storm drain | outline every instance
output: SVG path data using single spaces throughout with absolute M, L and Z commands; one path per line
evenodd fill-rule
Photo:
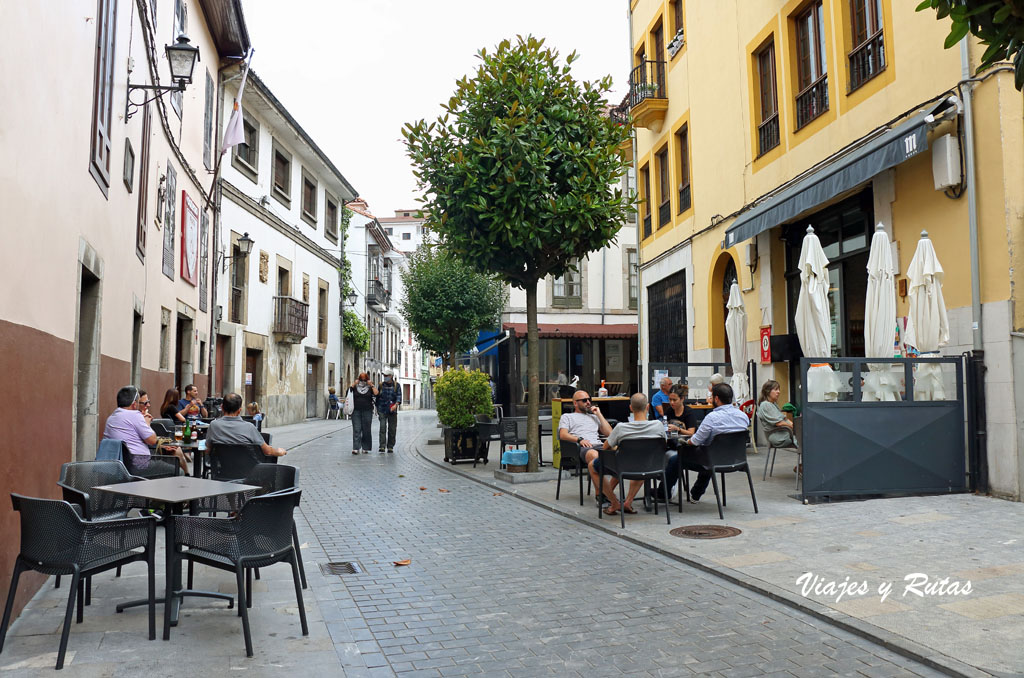
M 733 527 L 714 525 L 693 525 L 671 529 L 670 534 L 677 537 L 693 539 L 715 539 L 731 537 L 741 534 L 741 530 Z
M 321 563 L 320 568 L 323 575 L 343 575 L 363 573 L 365 569 L 356 561 L 338 561 L 334 562 Z

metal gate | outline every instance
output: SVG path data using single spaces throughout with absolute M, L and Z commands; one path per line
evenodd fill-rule
M 950 493 L 968 491 L 966 460 L 964 363 L 962 356 L 882 359 L 850 358 L 801 358 L 803 408 L 802 414 L 803 497 Z M 818 364 L 832 367 L 837 393 L 831 401 L 810 400 L 807 369 Z M 868 364 L 884 365 L 891 380 L 895 401 L 870 401 L 873 379 Z

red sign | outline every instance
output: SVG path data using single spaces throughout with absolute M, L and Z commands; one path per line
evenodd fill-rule
M 771 326 L 762 326 L 760 329 L 760 339 L 761 363 L 771 363 L 771 350 L 770 346 Z

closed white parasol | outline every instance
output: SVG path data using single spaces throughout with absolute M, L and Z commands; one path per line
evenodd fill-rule
M 747 355 L 746 333 L 747 329 L 747 317 L 745 312 L 739 287 L 737 283 L 732 283 L 727 304 L 726 332 L 730 350 L 731 365 L 733 373 L 730 383 L 734 393 L 734 402 L 741 404 L 749 398 L 749 387 L 747 377 L 745 372 L 748 360 Z
M 937 356 L 939 349 L 949 342 L 948 319 L 942 291 L 943 269 L 939 263 L 932 243 L 926 231 L 922 231 L 921 236 L 907 272 L 908 283 L 909 311 L 905 339 L 906 344 L 913 347 L 924 357 Z M 940 364 L 918 364 L 915 373 L 914 400 L 941 400 L 945 398 L 945 392 Z
M 829 262 L 812 227 L 808 226 L 802 245 L 799 266 L 801 284 L 795 317 L 796 330 L 803 354 L 810 358 L 826 358 L 831 356 L 831 329 L 828 297 L 829 283 L 827 267 Z M 838 381 L 828 363 L 815 363 L 809 369 L 807 375 L 807 392 L 809 401 L 836 401 L 838 394 Z
M 865 305 L 866 311 L 864 328 L 865 356 L 871 358 L 887 358 L 892 356 L 896 323 L 896 309 L 893 265 L 890 242 L 880 222 L 873 235 L 867 269 L 868 278 Z M 862 391 L 862 401 L 899 401 L 899 377 L 892 372 L 891 365 L 882 363 L 870 363 L 868 372 L 863 374 L 864 384 Z

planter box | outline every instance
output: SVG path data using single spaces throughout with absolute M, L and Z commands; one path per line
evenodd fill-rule
M 480 445 L 479 437 L 476 428 L 455 429 L 443 427 L 445 451 L 444 461 L 454 464 L 460 461 L 473 461 L 477 456 Z

